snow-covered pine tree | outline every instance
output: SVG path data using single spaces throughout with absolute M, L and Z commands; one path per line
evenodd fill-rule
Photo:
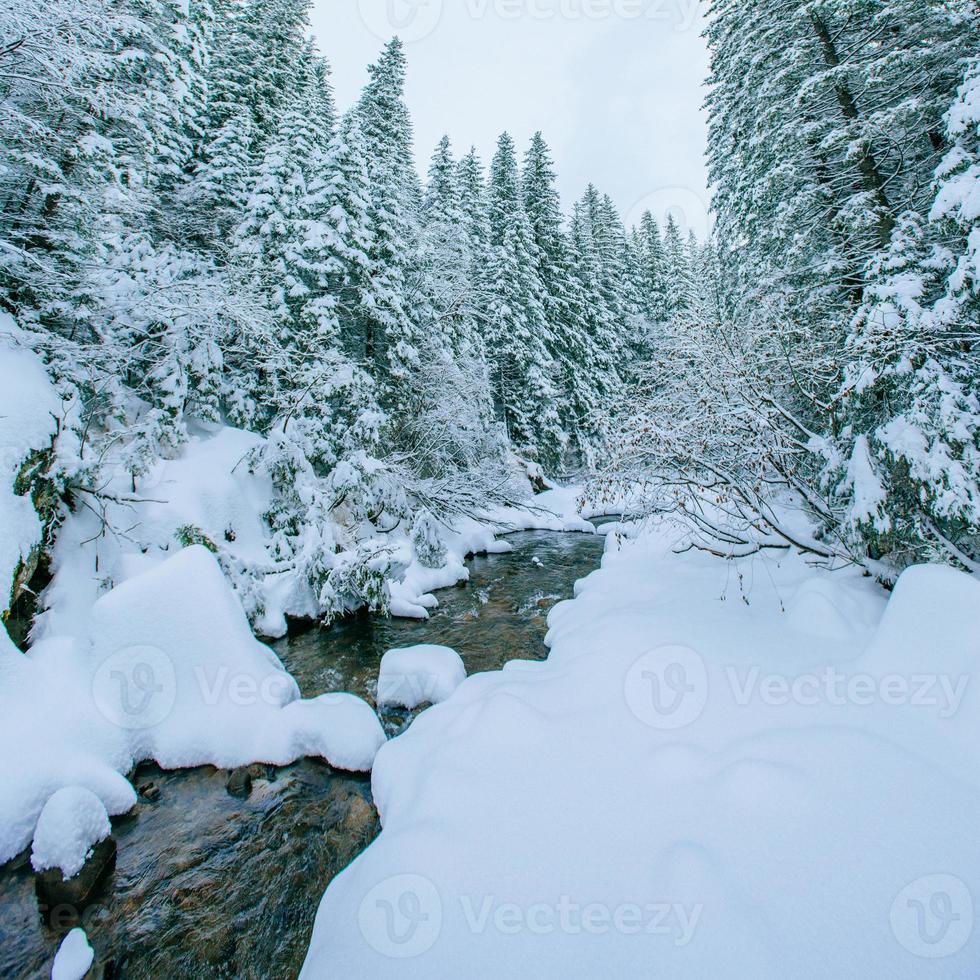
M 972 439 L 963 437 L 975 412 L 971 350 L 953 339 L 964 327 L 935 315 L 948 291 L 943 280 L 955 260 L 934 217 L 933 173 L 953 142 L 942 123 L 980 32 L 974 3 L 846 0 L 782 5 L 714 0 L 707 33 L 712 52 L 709 155 L 718 233 L 713 254 L 724 318 L 710 342 L 686 346 L 691 382 L 645 415 L 629 458 L 659 446 L 646 473 L 667 508 L 686 498 L 685 514 L 718 550 L 740 553 L 762 547 L 801 546 L 825 560 L 856 560 L 887 579 L 919 556 L 972 561 L 970 538 Z M 805 509 L 813 521 L 811 532 L 787 525 L 781 506 Z M 712 517 L 701 507 L 705 485 L 711 487 Z
M 404 99 L 405 57 L 402 43 L 395 37 L 384 49 L 378 61 L 369 68 L 370 80 L 357 103 L 366 139 L 371 211 L 374 235 L 371 257 L 375 267 L 374 303 L 361 319 L 361 358 L 380 387 L 388 408 L 395 403 L 399 386 L 407 384 L 420 363 L 420 349 L 432 318 L 425 300 L 422 274 L 415 260 L 419 253 L 421 190 L 412 155 L 412 124 Z
M 206 243 L 223 242 L 239 222 L 250 197 L 254 175 L 253 150 L 255 134 L 252 114 L 247 108 L 241 108 L 226 119 L 203 147 L 195 173 L 183 196 L 200 238 Z
M 209 78 L 208 130 L 214 135 L 229 118 L 245 109 L 251 113 L 259 147 L 274 134 L 280 123 L 281 110 L 294 88 L 298 69 L 304 69 L 304 52 L 308 51 L 309 9 L 311 0 L 215 0 L 216 27 L 212 65 Z
M 663 238 L 663 250 L 666 285 L 668 318 L 676 318 L 686 310 L 691 277 L 691 272 L 689 264 L 690 252 L 684 240 L 679 227 L 673 215 L 668 215 Z
M 536 247 L 524 203 L 513 139 L 506 133 L 500 137 L 491 168 L 489 195 L 489 249 L 486 272 L 488 299 L 486 335 L 496 408 L 516 449 L 549 468 L 560 464 L 565 442 L 555 405 L 554 364 L 549 352 L 545 290 L 537 272 Z
M 951 560 L 971 570 L 980 571 L 980 360 L 975 350 L 980 308 L 977 257 L 980 246 L 980 88 L 978 62 L 974 59 L 946 117 L 947 153 L 936 172 L 938 193 L 927 218 L 911 210 L 900 217 L 886 249 L 869 267 L 869 284 L 846 346 L 848 360 L 839 411 L 846 424 L 831 442 L 824 477 L 843 509 L 844 532 L 875 559 L 886 557 L 897 567 L 923 560 Z
M 651 324 L 665 321 L 669 316 L 668 297 L 667 265 L 663 242 L 657 221 L 649 210 L 642 215 L 639 229 L 640 241 L 640 281 L 642 285 L 641 300 L 643 309 Z
M 593 331 L 594 324 L 587 310 L 589 302 L 584 285 L 576 275 L 571 242 L 566 231 L 551 152 L 539 131 L 534 135 L 524 160 L 522 179 L 525 205 L 535 245 L 536 270 L 544 290 L 548 350 L 555 364 L 555 383 L 559 418 L 575 462 L 592 465 L 597 453 L 599 413 L 614 396 L 619 383 L 616 352 L 603 342 L 608 339 Z
M 422 263 L 425 284 L 435 319 L 445 347 L 458 355 L 463 352 L 472 355 L 479 351 L 475 286 L 472 277 L 474 267 L 473 244 L 471 240 L 464 210 L 459 166 L 453 158 L 449 137 L 445 135 L 438 145 L 431 160 L 422 208 Z

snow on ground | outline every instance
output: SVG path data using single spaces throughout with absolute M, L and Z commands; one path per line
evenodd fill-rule
M 890 599 L 857 572 L 817 572 L 796 556 L 725 562 L 696 553 L 676 556 L 666 527 L 651 527 L 636 541 L 622 545 L 610 535 L 602 569 L 578 584 L 576 600 L 558 605 L 549 616 L 551 658 L 469 677 L 447 701 L 427 711 L 377 755 L 372 783 L 384 833 L 326 890 L 303 976 L 457 977 L 462 963 L 477 964 L 480 977 L 815 978 L 975 978 L 980 970 L 980 930 L 974 928 L 974 900 L 980 896 L 980 689 L 972 677 L 980 651 L 980 582 L 942 567 L 907 571 Z
M 82 980 L 90 968 L 94 959 L 94 952 L 87 939 L 85 931 L 81 928 L 74 928 L 66 936 L 59 948 L 52 967 L 51 980 Z
M 56 636 L 84 637 L 93 605 L 102 594 L 138 574 L 161 564 L 182 547 L 179 540 L 182 529 L 203 534 L 209 541 L 219 543 L 234 561 L 261 566 L 269 564 L 266 548 L 268 535 L 261 516 L 271 506 L 271 483 L 246 471 L 245 458 L 262 440 L 258 435 L 227 427 L 214 432 L 201 431 L 192 436 L 179 458 L 158 463 L 149 475 L 141 479 L 137 493 L 122 474 L 104 490 L 116 500 L 105 500 L 106 526 L 95 509 L 80 507 L 66 520 L 53 550 L 52 565 L 55 578 L 44 594 L 45 611 L 39 616 L 32 635 L 36 640 Z M 304 605 L 293 609 L 293 595 L 281 592 L 281 577 L 270 576 L 263 585 L 275 598 L 269 602 L 272 635 L 279 632 L 278 621 L 286 611 L 304 614 L 309 611 Z M 107 527 L 128 531 L 107 532 Z
M 393 705 L 411 709 L 425 703 L 435 704 L 446 700 L 466 678 L 466 669 L 460 656 L 454 649 L 437 645 L 418 645 L 412 647 L 388 650 L 381 660 L 377 689 L 377 704 L 382 705 Z
M 368 770 L 385 737 L 372 707 L 352 695 L 338 694 L 300 702 L 297 685 L 271 650 L 254 639 L 243 610 L 210 551 L 194 545 L 124 582 L 94 602 L 82 640 L 53 638 L 34 645 L 25 657 L 1 635 L 0 660 L 0 744 L 19 748 L 0 755 L 0 862 L 11 858 L 30 842 L 37 826 L 43 854 L 57 853 L 57 837 L 68 847 L 89 833 L 89 810 L 76 808 L 74 824 L 58 806 L 60 834 L 48 833 L 42 811 L 64 786 L 82 787 L 96 796 L 109 814 L 125 813 L 137 799 L 125 776 L 140 760 L 153 759 L 167 769 L 208 764 L 229 768 L 256 762 L 286 765 L 305 755 L 319 756 L 341 769 Z

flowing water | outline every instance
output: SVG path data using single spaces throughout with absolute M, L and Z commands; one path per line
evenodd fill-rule
M 371 800 L 369 777 L 338 772 L 316 759 L 281 768 L 254 766 L 240 797 L 228 792 L 229 773 L 209 768 L 169 772 L 144 764 L 131 776 L 141 796 L 133 813 L 114 821 L 113 836 L 118 846 L 115 867 L 84 908 L 43 906 L 38 900 L 27 853 L 0 868 L 0 978 L 47 977 L 60 939 L 72 926 L 84 925 L 97 956 L 89 977 L 119 978 L 210 977 L 293 978 L 302 966 L 319 900 L 329 881 L 374 839 L 380 829 Z M 420 643 L 445 644 L 460 652 L 470 673 L 496 669 L 512 659 L 543 659 L 547 612 L 554 603 L 571 595 L 574 582 L 598 566 L 603 539 L 592 535 L 528 532 L 511 536 L 514 552 L 472 559 L 468 585 L 438 593 L 440 608 L 425 622 L 358 616 L 326 629 L 308 631 L 276 644 L 275 649 L 307 697 L 338 690 L 351 691 L 373 702 L 379 662 L 386 649 Z M 412 720 L 408 714 L 382 716 L 389 735 L 401 730 Z

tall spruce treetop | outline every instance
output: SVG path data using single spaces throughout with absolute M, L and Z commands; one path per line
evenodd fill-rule
M 590 463 L 594 460 L 597 437 L 597 422 L 601 406 L 609 400 L 618 383 L 613 331 L 606 333 L 596 329 L 597 323 L 589 312 L 592 301 L 585 283 L 577 276 L 571 241 L 565 227 L 551 153 L 539 131 L 533 137 L 525 157 L 522 175 L 524 202 L 534 239 L 537 272 L 544 289 L 546 315 L 548 322 L 547 344 L 556 368 L 557 405 L 562 427 L 578 460 Z
M 479 291 L 489 240 L 488 207 L 486 180 L 483 165 L 475 148 L 471 148 L 469 152 L 460 160 L 458 174 L 460 200 L 464 223 L 470 243 L 473 263 L 472 278 Z
M 459 355 L 477 356 L 480 349 L 477 320 L 478 309 L 474 278 L 474 242 L 471 238 L 463 202 L 462 179 L 460 168 L 453 157 L 449 138 L 444 136 L 434 152 L 429 169 L 422 211 L 423 228 L 422 243 L 424 281 L 439 330 L 447 346 Z
M 412 156 L 412 123 L 404 100 L 405 58 L 402 42 L 395 37 L 384 49 L 377 63 L 369 68 L 370 80 L 357 104 L 367 145 L 367 161 L 371 187 L 371 216 L 375 231 L 371 257 L 376 267 L 376 304 L 363 321 L 363 357 L 369 370 L 391 397 L 398 386 L 406 383 L 419 365 L 425 325 L 432 320 L 420 290 L 422 274 L 416 263 L 419 252 L 421 192 Z M 418 302 L 408 301 L 413 294 Z
M 664 231 L 663 247 L 667 289 L 667 309 L 669 317 L 674 317 L 682 313 L 687 307 L 690 281 L 689 254 L 679 227 L 673 216 L 669 214 Z
M 667 270 L 666 257 L 658 223 L 650 211 L 646 211 L 642 216 L 639 230 L 640 270 L 639 279 L 641 291 L 641 300 L 645 314 L 652 324 L 665 321 L 669 316 Z
M 486 274 L 490 297 L 487 313 L 487 338 L 492 364 L 496 407 L 515 446 L 551 467 L 561 459 L 565 441 L 555 407 L 555 397 L 552 376 L 555 367 L 549 352 L 545 289 L 538 275 L 534 236 L 525 208 L 513 139 L 505 132 L 500 138 L 491 167 L 489 199 L 490 246 Z

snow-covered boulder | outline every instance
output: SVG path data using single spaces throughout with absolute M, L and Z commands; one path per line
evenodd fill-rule
M 370 770 L 378 751 L 387 740 L 376 713 L 364 700 L 349 693 L 326 694 L 311 700 L 295 701 L 286 706 L 272 721 L 259 740 L 262 747 L 262 761 L 283 766 L 303 756 L 321 757 L 338 769 L 361 772 Z
M 419 645 L 412 647 L 390 650 L 382 658 L 378 683 L 377 701 L 379 705 L 390 705 L 412 709 L 423 703 L 435 704 L 447 699 L 466 678 L 466 670 L 461 658 L 457 652 L 448 647 L 435 645 Z
M 35 872 L 58 868 L 66 880 L 74 877 L 83 867 L 93 848 L 111 834 L 111 826 L 105 805 L 95 793 L 81 786 L 70 786 L 58 790 L 48 801 L 42 810 L 34 833 L 31 862 Z
M 51 974 L 51 980 L 81 980 L 89 970 L 94 960 L 94 952 L 88 941 L 85 931 L 81 928 L 74 928 L 66 936 L 62 942 L 55 957 Z

